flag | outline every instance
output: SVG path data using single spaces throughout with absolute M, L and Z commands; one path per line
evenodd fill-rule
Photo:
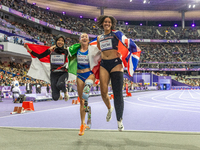
M 46 82 L 50 83 L 50 55 L 47 55 L 47 56 L 40 59 L 39 59 L 31 54 L 32 60 L 31 65 L 30 67 L 27 75 L 33 78 L 46 81 Z M 51 47 L 47 46 L 39 45 L 26 43 L 31 50 L 38 54 L 40 54 L 46 51 L 46 50 Z M 73 69 L 71 68 L 77 68 L 77 64 L 73 63 L 73 61 L 71 61 L 68 65 L 68 69 L 70 66 L 69 73 L 68 81 L 72 81 L 76 79 L 76 71 Z M 77 44 L 76 47 L 77 48 L 78 48 Z M 69 58 L 68 59 L 69 61 Z
M 30 67 L 27 75 L 33 78 L 46 81 L 46 82 L 50 83 L 50 55 L 47 56 L 43 58 L 39 59 L 31 54 L 32 60 L 31 65 Z M 31 50 L 39 54 L 43 53 L 45 51 L 50 47 L 47 46 L 39 45 L 26 43 Z
M 118 51 L 121 55 L 121 57 L 123 64 L 124 67 L 127 67 L 128 74 L 131 76 L 133 76 L 135 70 L 136 70 L 139 60 L 141 51 L 139 47 L 136 45 L 132 39 L 128 39 L 121 31 L 116 30 L 112 30 L 112 31 L 115 35 L 117 39 L 119 39 L 118 47 Z
M 97 44 L 97 38 L 96 38 L 90 42 L 89 45 L 88 49 L 89 49 L 88 55 L 89 57 L 90 64 L 90 68 L 93 73 L 94 74 L 96 79 L 99 79 L 100 61 L 101 61 L 101 51 L 98 49 Z

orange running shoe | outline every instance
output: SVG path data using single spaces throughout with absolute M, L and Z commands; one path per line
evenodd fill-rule
M 87 127 L 87 125 L 85 124 L 81 124 L 80 128 L 79 135 L 80 136 L 84 135 L 84 132 Z

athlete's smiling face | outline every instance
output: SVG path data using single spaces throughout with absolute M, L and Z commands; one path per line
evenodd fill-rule
M 84 33 L 84 35 L 83 33 L 80 37 L 80 43 L 84 45 L 88 45 L 89 41 L 89 39 L 88 35 Z
M 106 31 L 111 30 L 112 24 L 112 22 L 110 18 L 108 17 L 104 19 L 103 24 L 104 31 Z
M 61 36 L 57 41 L 57 43 L 56 43 L 59 48 L 60 46 L 60 48 L 64 46 L 64 40 Z

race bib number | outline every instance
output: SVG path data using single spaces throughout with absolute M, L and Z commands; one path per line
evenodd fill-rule
M 52 55 L 51 58 L 51 63 L 57 65 L 63 65 L 65 62 L 65 55 Z
M 112 46 L 113 48 L 112 44 L 112 40 L 110 39 L 106 40 L 104 40 L 100 42 L 100 46 L 101 50 L 106 50 L 113 49 Z
M 87 65 L 89 61 L 88 55 L 79 55 L 78 54 L 77 59 L 78 64 L 80 64 Z

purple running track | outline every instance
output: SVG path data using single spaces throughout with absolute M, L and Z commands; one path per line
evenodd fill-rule
M 125 105 L 124 109 L 123 122 L 126 130 L 158 131 L 172 131 L 195 132 L 200 132 L 200 119 L 198 119 L 200 114 L 200 90 L 172 90 L 170 91 L 158 91 L 144 92 L 132 93 L 132 97 L 124 97 Z M 11 100 L 5 100 L 0 103 L 0 126 L 5 127 L 22 127 L 45 128 L 65 128 L 78 129 L 80 125 L 79 105 L 72 105 L 70 99 L 67 103 L 63 100 L 55 101 L 47 101 L 34 103 L 35 111 L 22 114 L 9 115 L 9 113 L 13 110 L 14 106 L 21 106 L 21 104 L 13 104 Z M 117 130 L 117 123 L 116 118 L 114 110 L 112 114 L 112 119 L 110 122 L 106 122 L 107 109 L 100 96 L 96 97 L 89 97 L 89 104 L 92 109 L 92 129 L 109 130 Z M 113 106 L 113 99 L 111 102 Z

